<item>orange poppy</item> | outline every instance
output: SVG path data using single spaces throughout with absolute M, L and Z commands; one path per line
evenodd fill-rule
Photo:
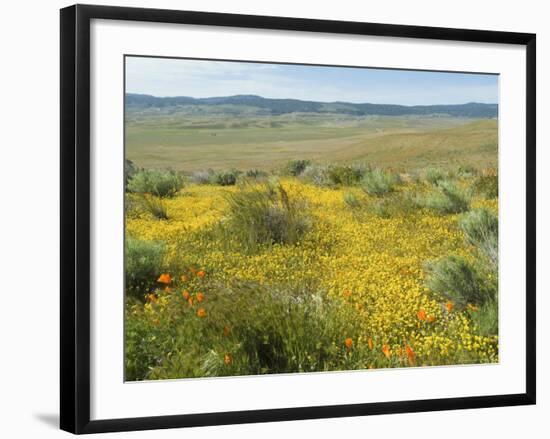
M 389 359 L 391 356 L 391 351 L 389 345 L 386 344 L 382 347 L 382 351 L 386 357 L 387 358 Z
M 187 300 L 189 305 L 192 306 L 193 306 L 193 297 L 189 297 Z
M 190 298 L 190 294 L 188 290 L 184 290 L 182 293 L 183 298 L 186 300 L 188 300 Z
M 167 273 L 162 273 L 157 280 L 160 283 L 169 284 L 172 280 L 171 276 Z
M 418 319 L 422 321 L 426 320 L 427 315 L 424 309 L 420 309 L 417 313 L 417 315 Z
M 198 292 L 196 295 L 196 299 L 199 303 L 203 301 L 204 299 L 204 294 L 202 292 Z
M 200 278 L 204 278 L 206 274 L 204 270 L 201 270 L 197 272 L 197 276 Z
M 150 302 L 154 303 L 157 302 L 157 298 L 156 295 L 151 293 L 146 296 L 147 301 Z
M 408 361 L 410 365 L 414 365 L 415 359 L 415 354 L 412 348 L 408 345 L 407 344 L 405 348 L 408 359 Z
M 227 337 L 227 335 L 228 337 L 231 331 L 229 327 L 228 326 L 224 326 L 223 331 L 223 335 Z
M 346 338 L 344 342 L 345 346 L 348 351 L 352 348 L 353 344 L 353 342 L 352 338 Z
M 230 353 L 226 353 L 224 356 L 224 362 L 227 366 L 228 365 L 232 364 L 233 359 L 231 354 Z
M 446 308 L 449 313 L 453 310 L 454 304 L 450 301 L 445 304 L 445 306 Z
M 343 293 L 343 295 L 345 298 L 349 298 L 352 294 L 353 293 L 349 290 L 345 290 Z
M 372 351 L 373 347 L 373 341 L 371 337 L 369 337 L 367 342 L 368 344 L 369 349 L 371 349 Z
M 205 309 L 203 308 L 199 308 L 197 311 L 197 316 L 201 318 L 206 317 L 207 314 Z
M 194 274 L 196 273 L 196 269 L 192 267 L 191 268 L 190 266 L 189 271 Z

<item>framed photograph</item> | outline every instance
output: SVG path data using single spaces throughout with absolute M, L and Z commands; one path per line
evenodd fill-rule
M 535 34 L 165 10 L 76 5 L 61 10 L 61 428 L 74 433 L 87 433 L 535 404 Z

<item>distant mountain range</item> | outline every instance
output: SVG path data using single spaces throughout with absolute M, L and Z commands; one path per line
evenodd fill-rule
M 433 105 L 413 106 L 382 104 L 338 102 L 321 102 L 292 99 L 274 99 L 253 95 L 239 95 L 223 97 L 198 98 L 186 97 L 157 97 L 149 95 L 128 93 L 126 97 L 126 103 L 127 109 L 137 111 L 147 109 L 154 109 L 191 111 L 212 110 L 219 112 L 230 109 L 233 114 L 241 112 L 249 114 L 253 113 L 261 115 L 279 115 L 289 113 L 325 113 L 362 116 L 371 115 L 397 116 L 408 115 L 443 115 L 457 117 L 482 118 L 494 118 L 498 116 L 498 104 L 470 103 L 455 105 Z

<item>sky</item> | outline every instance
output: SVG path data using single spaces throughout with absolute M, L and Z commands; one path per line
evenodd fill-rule
M 488 103 L 498 103 L 498 75 L 377 69 L 257 63 L 134 57 L 126 57 L 126 92 L 146 94 L 161 97 L 169 96 L 214 97 L 250 94 L 270 98 L 288 98 L 326 102 L 342 101 L 346 102 L 411 105 L 460 104 L 471 102 Z

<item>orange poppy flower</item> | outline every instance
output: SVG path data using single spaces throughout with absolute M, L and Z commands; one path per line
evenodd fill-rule
M 199 308 L 197 311 L 197 316 L 201 318 L 206 317 L 207 314 L 205 309 L 203 308 Z
M 226 353 L 224 356 L 224 362 L 227 366 L 228 365 L 232 364 L 233 359 L 231 354 L 230 353 Z
M 146 296 L 147 301 L 150 302 L 154 303 L 157 302 L 157 298 L 156 295 L 151 293 Z
M 343 292 L 343 296 L 346 298 L 347 298 L 351 297 L 352 293 L 350 290 L 346 290 Z
M 345 346 L 348 351 L 352 348 L 353 344 L 353 342 L 352 338 L 346 338 L 344 342 Z
M 369 349 L 373 350 L 371 349 L 373 349 L 373 341 L 371 337 L 369 337 L 367 341 Z
M 197 276 L 200 278 L 204 278 L 206 274 L 204 270 L 201 270 L 197 272 Z
M 420 309 L 417 313 L 417 315 L 418 319 L 422 321 L 426 320 L 427 315 L 424 309 Z
M 172 280 L 171 276 L 167 273 L 162 273 L 157 280 L 160 283 L 169 284 Z
M 199 303 L 203 301 L 204 299 L 204 294 L 202 292 L 198 292 L 196 295 L 196 299 Z
M 405 348 L 409 364 L 412 365 L 414 365 L 415 359 L 415 354 L 412 348 L 408 345 L 407 344 Z
M 189 297 L 187 300 L 189 305 L 192 306 L 193 306 L 193 297 Z
M 229 327 L 228 326 L 224 326 L 223 331 L 223 335 L 227 337 L 227 335 L 228 337 L 231 331 Z
M 191 268 L 190 266 L 189 271 L 194 274 L 196 273 L 196 269 L 192 267 Z
M 386 357 L 387 358 L 389 359 L 391 356 L 391 351 L 389 345 L 386 344 L 382 347 L 382 351 Z
M 454 304 L 450 301 L 445 304 L 445 306 L 446 308 L 449 313 L 453 310 Z
M 190 298 L 190 294 L 188 290 L 184 290 L 182 293 L 183 298 L 186 300 L 188 300 Z

